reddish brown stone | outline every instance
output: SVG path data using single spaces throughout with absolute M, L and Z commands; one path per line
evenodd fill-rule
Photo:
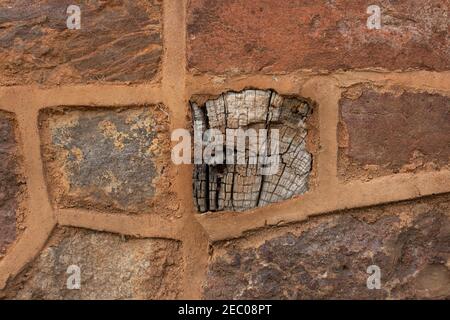
M 431 164 L 436 167 L 444 166 L 450 163 L 450 98 L 436 94 L 404 92 L 399 94 L 391 93 L 381 93 L 368 89 L 363 88 L 358 98 L 344 98 L 340 99 L 341 133 L 342 138 L 340 153 L 351 163 L 360 167 L 368 165 L 373 165 L 394 171 L 411 167 L 413 169 Z M 342 160 L 340 167 L 345 166 Z
M 129 81 L 136 82 L 154 79 L 158 72 L 162 53 L 161 18 L 161 0 L 94 1 L 48 0 L 37 1 L 19 0 L 0 0 L 0 84 L 42 83 L 46 84 L 100 81 Z M 81 30 L 68 30 L 66 23 L 68 16 L 67 7 L 73 3 L 81 8 Z
M 0 112 L 0 256 L 9 244 L 14 241 L 16 237 L 16 212 L 18 209 L 18 199 L 23 181 L 18 171 L 18 153 L 15 134 L 15 123 L 11 115 Z
M 192 70 L 222 74 L 229 72 L 255 72 L 259 71 L 271 73 L 286 72 L 301 69 L 324 69 L 328 70 L 377 67 L 391 70 L 413 68 L 435 70 L 448 70 L 450 66 L 449 16 L 449 0 L 375 1 L 382 9 L 382 30 L 369 30 L 366 26 L 368 17 L 367 8 L 374 3 L 368 0 L 347 1 L 343 0 L 326 1 L 306 0 L 268 0 L 258 1 L 236 0 L 191 0 L 188 9 L 188 66 Z
M 262 231 L 242 239 L 215 244 L 207 275 L 204 297 L 208 299 L 421 299 L 429 298 L 450 299 L 450 198 L 448 194 L 439 197 L 372 208 L 354 210 L 343 213 L 313 218 L 304 223 L 282 228 Z M 367 268 L 373 265 L 379 266 L 381 273 L 381 289 L 368 289 L 367 284 L 368 277 Z

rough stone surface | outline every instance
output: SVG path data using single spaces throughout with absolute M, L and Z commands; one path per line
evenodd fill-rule
M 15 122 L 12 115 L 0 111 L 0 258 L 8 245 L 16 239 L 17 217 L 17 213 L 19 209 L 19 198 L 24 185 L 24 181 L 19 171 L 19 158 L 15 130 Z
M 10 284 L 5 294 L 7 298 L 24 299 L 172 299 L 177 298 L 180 292 L 180 280 L 182 272 L 181 243 L 171 240 L 143 239 L 126 238 L 113 234 L 70 228 L 62 228 L 57 230 L 50 240 L 48 246 L 44 249 L 36 260 Z M 70 265 L 75 265 L 80 268 L 81 284 L 80 290 L 67 290 L 67 280 L 70 275 L 66 273 Z
M 163 171 L 167 170 L 169 156 L 168 115 L 162 106 L 150 106 L 123 108 L 77 108 L 47 109 L 41 115 L 41 132 L 45 142 L 43 151 L 47 169 L 47 176 L 54 200 L 62 207 L 79 207 L 138 212 L 150 210 L 161 195 L 166 190 L 168 181 Z M 171 201 L 167 196 L 163 201 Z
M 350 211 L 345 213 L 313 218 L 303 223 L 269 232 L 260 232 L 244 239 L 231 241 L 215 245 L 207 276 L 204 297 L 210 299 L 407 299 L 429 298 L 450 299 L 450 195 L 438 197 L 403 203 Z M 381 268 L 381 290 L 368 290 L 367 285 L 367 267 L 375 264 Z
M 340 158 L 339 163 L 341 175 L 346 176 L 356 173 L 365 171 L 370 174 L 410 171 L 423 168 L 436 169 L 450 164 L 450 98 L 436 94 L 405 92 L 378 92 L 368 88 L 362 87 L 348 91 L 340 101 Z
M 158 72 L 162 53 L 162 24 L 161 19 L 162 9 L 161 0 L 93 1 L 47 0 L 36 1 L 20 0 L 0 0 L 0 84 L 7 85 L 30 83 L 52 84 L 78 82 L 105 81 L 140 82 L 154 79 Z M 66 23 L 68 16 L 66 12 L 68 5 L 77 4 L 81 10 L 81 30 L 68 30 Z
M 188 67 L 193 71 L 221 74 L 247 72 L 283 73 L 300 69 L 327 70 L 362 68 L 381 68 L 392 70 L 413 68 L 432 70 L 449 70 L 450 64 L 449 11 L 450 5 L 448 0 L 419 0 L 401 1 L 381 0 L 377 1 L 361 0 L 350 1 L 342 0 L 327 1 L 303 0 L 256 1 L 238 0 L 191 0 L 188 7 L 187 43 L 188 47 Z M 374 4 L 380 5 L 382 13 L 381 18 L 382 30 L 369 30 L 366 25 L 368 17 L 367 8 Z
M 312 157 L 306 147 L 307 126 L 306 118 L 312 111 L 312 105 L 304 99 L 284 97 L 271 90 L 257 90 L 252 89 L 239 92 L 227 92 L 214 99 L 207 100 L 202 106 L 191 100 L 193 112 L 194 132 L 203 132 L 208 129 L 216 129 L 223 136 L 223 162 L 218 164 L 208 164 L 205 156 L 202 164 L 196 164 L 194 171 L 194 202 L 200 212 L 229 210 L 234 211 L 241 211 L 285 200 L 297 195 L 305 193 L 308 189 L 309 176 L 312 168 Z M 254 130 L 254 139 L 245 136 L 245 150 L 239 148 L 239 133 L 235 131 L 237 139 L 228 134 L 229 129 L 242 129 L 241 134 Z M 273 138 L 277 138 L 279 142 L 279 151 L 272 150 Z M 227 143 L 234 140 L 233 148 Z M 229 157 L 233 157 L 234 161 L 229 162 Z M 277 156 L 279 164 L 274 164 Z M 276 131 L 278 136 L 271 135 Z

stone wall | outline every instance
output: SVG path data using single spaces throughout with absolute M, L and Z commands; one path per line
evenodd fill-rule
M 367 28 L 368 8 L 374 1 L 230 0 L 42 1 L 0 0 L 0 299 L 228 299 L 450 299 L 450 3 L 446 0 L 377 1 L 381 14 L 381 29 Z M 171 133 L 180 128 L 192 131 L 197 125 L 224 131 L 229 128 L 281 129 L 282 169 L 272 176 L 260 176 L 257 166 L 174 164 L 170 151 L 179 141 L 171 141 Z M 74 3 L 81 8 L 81 29 L 67 28 L 67 7 Z M 380 289 L 368 288 L 369 266 L 381 270 Z M 80 289 L 68 286 L 74 269 L 80 271 Z

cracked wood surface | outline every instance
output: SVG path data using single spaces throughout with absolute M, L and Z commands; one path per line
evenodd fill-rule
M 194 201 L 199 212 L 216 211 L 242 211 L 285 200 L 304 193 L 308 190 L 308 180 L 311 169 L 312 156 L 306 149 L 306 141 L 307 131 L 306 118 L 312 111 L 312 105 L 304 99 L 285 97 L 272 90 L 258 90 L 251 89 L 238 92 L 227 92 L 215 99 L 209 100 L 203 105 L 192 102 L 194 132 L 201 132 L 208 129 L 217 129 L 226 137 L 227 142 L 224 148 L 224 164 L 196 164 L 194 170 Z M 268 156 L 274 156 L 266 149 L 271 149 L 273 131 L 278 132 L 280 163 L 276 171 L 264 175 L 263 170 L 268 169 L 266 162 L 256 160 L 264 160 L 263 154 L 265 149 Z M 242 133 L 249 129 L 256 132 L 260 129 L 267 130 L 267 137 L 263 135 L 253 139 L 251 133 L 245 143 L 245 154 L 238 148 L 234 142 L 230 145 L 228 140 L 235 139 L 226 133 L 231 129 L 243 129 Z M 245 164 L 239 163 L 239 157 L 245 158 Z M 230 161 L 229 156 L 235 157 Z

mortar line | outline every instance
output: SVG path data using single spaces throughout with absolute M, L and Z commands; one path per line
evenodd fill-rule
M 329 190 L 335 194 L 333 195 L 317 190 L 280 203 L 272 204 L 268 206 L 241 213 L 225 212 L 196 216 L 210 236 L 211 241 L 218 241 L 241 237 L 245 232 L 269 226 L 278 226 L 283 224 L 300 222 L 311 216 L 332 213 L 344 214 L 346 210 L 409 200 L 433 195 L 450 193 L 450 187 L 448 183 L 450 179 L 450 170 L 437 172 L 402 174 L 380 177 L 369 182 L 357 181 L 339 184 L 335 190 Z M 350 193 L 352 197 L 348 197 Z
M 317 78 L 328 79 L 333 79 L 341 84 L 349 86 L 359 83 L 370 82 L 382 84 L 384 86 L 398 86 L 414 90 L 435 91 L 444 94 L 450 94 L 450 72 L 414 71 L 383 72 L 365 71 L 356 71 L 334 72 L 323 74 L 304 72 L 299 71 L 278 75 L 273 75 L 261 74 L 229 76 L 188 74 L 186 79 L 187 89 L 191 94 L 219 94 L 225 91 L 232 90 L 239 91 L 249 86 L 256 87 L 260 89 L 273 89 L 282 94 L 294 93 L 301 87 L 303 82 Z
M 0 87 L 0 104 L 7 106 L 7 102 L 16 97 L 24 97 L 29 100 L 33 97 L 33 103 L 40 108 L 63 106 L 78 106 L 97 107 L 95 106 L 110 107 L 139 105 L 150 104 L 156 104 L 161 102 L 161 89 L 160 85 L 137 85 L 133 86 L 121 85 L 75 85 L 71 86 L 66 86 L 46 88 L 34 86 Z M 22 105 L 7 107 L 7 110 L 18 111 L 22 109 L 29 109 L 29 105 Z
M 0 262 L 0 290 L 5 287 L 8 279 L 15 276 L 29 263 L 36 257 L 45 245 L 56 224 L 56 219 L 50 203 L 41 160 L 38 121 L 38 106 L 26 98 L 33 98 L 32 94 L 18 100 L 19 109 L 15 111 L 19 132 L 19 143 L 23 160 L 23 173 L 26 180 L 26 199 L 25 203 L 26 207 L 25 224 L 26 228 L 9 250 L 7 255 Z M 29 111 L 24 108 L 28 106 Z
M 338 102 L 341 95 L 341 91 L 338 87 L 335 79 L 326 79 L 314 78 L 305 83 L 301 90 L 300 95 L 313 99 L 317 104 L 318 110 L 319 128 L 318 132 L 319 136 L 319 148 L 317 156 L 317 192 L 321 192 L 333 195 L 333 190 L 338 184 L 337 172 L 338 160 L 337 132 L 338 124 Z
M 186 0 L 169 0 L 164 2 L 163 12 L 164 18 L 164 37 L 165 53 L 163 58 L 162 83 L 162 90 L 164 102 L 171 112 L 171 123 L 172 129 L 181 128 L 188 128 L 187 119 L 189 115 L 186 93 L 185 79 L 186 75 L 186 41 L 185 37 L 186 29 Z M 208 239 L 201 225 L 196 221 L 192 196 L 192 166 L 185 165 L 179 166 L 172 165 L 171 170 L 175 178 L 173 188 L 177 194 L 183 221 L 183 228 L 181 234 L 183 245 L 183 256 L 184 268 L 182 298 L 187 299 L 201 299 L 201 288 L 206 271 L 208 256 Z
M 145 214 L 137 215 L 110 213 L 81 209 L 57 209 L 56 214 L 58 225 L 83 228 L 87 229 L 107 232 L 131 236 L 139 238 L 160 238 L 176 240 L 181 240 L 180 235 L 180 231 L 182 228 L 182 223 L 178 220 L 172 221 L 161 217 Z

